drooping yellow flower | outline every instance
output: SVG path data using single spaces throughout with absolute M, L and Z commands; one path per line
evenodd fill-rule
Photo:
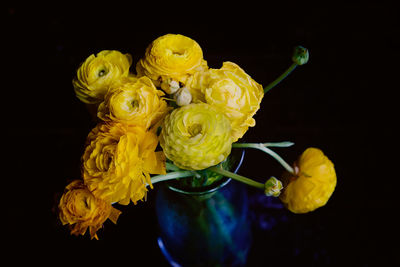
M 126 206 L 131 201 L 135 203 L 144 198 L 147 191 L 146 187 L 146 183 L 152 187 L 150 179 L 150 174 L 165 174 L 165 157 L 163 152 L 155 152 L 159 140 L 153 131 L 147 131 L 142 127 L 129 125 L 121 123 L 113 123 L 107 124 L 103 123 L 96 126 L 89 134 L 87 138 L 87 145 L 84 153 L 82 157 L 83 165 L 83 176 L 85 183 L 95 196 L 109 201 L 112 203 L 117 202 Z
M 156 39 L 147 47 L 144 58 L 140 59 L 136 67 L 137 72 L 139 76 L 145 75 L 152 79 L 156 84 L 156 86 L 160 86 L 160 80 L 163 81 L 169 79 L 184 83 L 188 77 L 190 75 L 199 70 L 207 68 L 207 64 L 203 57 L 203 53 L 201 48 L 197 42 L 188 37 L 178 34 L 166 34 Z
M 124 123 L 132 125 L 142 126 L 147 129 L 159 123 L 163 119 L 170 109 L 165 100 L 161 98 L 164 94 L 161 90 L 157 90 L 151 80 L 147 77 L 138 78 L 129 78 L 121 79 L 120 82 L 114 84 L 107 93 L 103 102 L 99 106 L 97 116 L 104 121 L 108 122 L 112 121 Z
M 92 239 L 94 238 L 98 239 L 96 232 L 100 229 L 105 221 L 109 218 L 115 225 L 121 212 L 113 207 L 109 202 L 95 197 L 81 180 L 75 180 L 66 187 L 66 190 L 62 196 L 59 203 L 59 218 L 63 225 L 69 224 L 71 227 L 71 234 L 78 235 L 84 235 L 88 227 Z
M 320 149 L 314 148 L 309 148 L 304 151 L 295 164 L 296 175 L 289 175 L 284 180 L 284 190 L 280 197 L 281 200 L 289 210 L 295 213 L 307 213 L 325 205 L 331 196 L 335 188 L 337 180 L 334 164 L 328 159 Z
M 197 104 L 191 104 L 175 109 L 165 118 L 160 136 L 160 144 L 166 156 L 177 166 L 183 169 L 194 170 L 200 170 L 217 164 L 223 161 L 230 154 L 232 142 L 230 123 L 226 116 L 208 104 L 201 103 Z
M 109 88 L 110 85 L 121 77 L 128 77 L 129 73 L 129 69 L 132 63 L 132 58 L 130 54 L 122 54 L 121 52 L 114 50 L 104 50 L 95 55 L 90 55 L 80 66 L 77 71 L 76 77 L 73 80 L 73 86 L 77 97 L 83 102 L 89 104 L 96 104 L 102 101 Z
M 235 142 L 245 134 L 248 128 L 255 125 L 254 115 L 258 110 L 264 94 L 262 86 L 256 82 L 242 69 L 234 63 L 225 61 L 220 69 L 210 69 L 204 72 L 199 72 L 193 75 L 189 80 L 187 84 L 193 97 L 193 102 L 204 102 L 211 105 L 227 116 L 231 123 L 233 141 Z

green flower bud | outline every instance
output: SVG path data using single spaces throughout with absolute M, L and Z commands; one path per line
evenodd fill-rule
M 283 188 L 282 182 L 274 177 L 272 176 L 271 178 L 267 180 L 264 187 L 265 188 L 265 192 L 264 190 L 266 196 L 272 196 L 277 197 L 280 195 L 281 191 Z
M 292 58 L 293 62 L 299 65 L 303 65 L 307 63 L 309 59 L 309 54 L 308 49 L 305 48 L 301 46 L 298 46 L 294 48 L 293 58 L 292 56 Z

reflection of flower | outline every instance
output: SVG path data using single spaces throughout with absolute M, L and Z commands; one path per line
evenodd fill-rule
M 304 151 L 295 164 L 295 175 L 290 175 L 284 180 L 285 188 L 280 198 L 290 211 L 297 213 L 304 213 L 312 211 L 326 204 L 335 189 L 336 183 L 336 174 L 333 163 L 326 157 L 320 149 L 314 148 L 309 148 Z
M 213 106 L 227 116 L 231 122 L 232 133 L 233 141 L 236 141 L 244 135 L 248 128 L 255 125 L 254 115 L 260 107 L 260 104 L 264 94 L 262 86 L 256 82 L 242 69 L 234 63 L 225 61 L 220 69 L 209 69 L 208 71 L 196 73 L 189 81 L 187 85 L 189 87 L 194 98 L 194 102 L 205 102 Z
M 156 39 L 147 47 L 145 55 L 137 64 L 136 68 L 139 76 L 144 75 L 150 78 L 157 83 L 160 79 L 165 81 L 169 78 L 184 83 L 189 75 L 194 73 L 197 70 L 206 68 L 207 64 L 203 57 L 203 53 L 201 48 L 197 42 L 188 37 L 178 34 L 167 34 Z
M 71 224 L 71 234 L 78 235 L 84 235 L 88 227 L 92 239 L 94 238 L 98 239 L 96 232 L 100 229 L 105 221 L 109 219 L 115 224 L 121 212 L 118 210 L 112 207 L 110 203 L 95 197 L 86 187 L 81 180 L 75 180 L 66 187 L 66 191 L 61 197 L 59 205 L 59 217 L 64 226 L 66 224 Z
M 143 126 L 147 129 L 156 124 L 166 115 L 170 108 L 167 106 L 167 102 L 160 97 L 165 94 L 161 91 L 156 89 L 151 80 L 147 77 L 142 77 L 138 79 L 133 77 L 123 79 L 119 82 L 114 84 L 106 95 L 104 101 L 98 106 L 98 117 L 105 121 L 115 121 L 135 125 Z
M 104 96 L 107 92 L 110 85 L 121 77 L 127 77 L 129 74 L 129 70 L 132 60 L 130 54 L 123 54 L 118 51 L 112 50 L 104 50 L 95 55 L 89 56 L 81 65 L 77 71 L 77 75 L 73 80 L 73 84 L 77 97 L 82 101 L 89 104 L 95 104 L 101 102 Z
M 217 164 L 224 160 L 230 154 L 232 141 L 230 134 L 231 130 L 229 120 L 221 113 L 208 104 L 200 103 L 202 104 L 190 104 L 176 109 L 169 115 L 165 118 L 160 137 L 160 144 L 167 158 L 173 161 L 175 165 L 181 168 L 191 170 L 200 170 Z
M 147 192 L 146 183 L 151 185 L 150 174 L 165 174 L 165 155 L 161 152 L 155 152 L 158 142 L 157 136 L 152 131 L 147 131 L 141 127 L 128 125 L 120 123 L 113 123 L 111 124 L 100 124 L 89 133 L 87 140 L 87 145 L 82 158 L 83 162 L 83 176 L 85 183 L 95 196 L 125 205 L 129 204 L 131 199 L 134 203 L 143 198 Z

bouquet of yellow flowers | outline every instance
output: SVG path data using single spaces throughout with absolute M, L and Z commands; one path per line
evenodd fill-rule
M 147 48 L 144 55 L 136 64 L 136 73 L 131 72 L 132 56 L 113 50 L 106 50 L 90 56 L 79 66 L 73 84 L 76 95 L 80 100 L 90 106 L 98 120 L 97 126 L 88 134 L 82 160 L 82 177 L 68 185 L 58 204 L 61 223 L 71 225 L 71 234 L 84 235 L 88 227 L 91 238 L 98 238 L 96 232 L 108 218 L 115 224 L 121 212 L 111 206 L 115 203 L 126 205 L 145 199 L 149 188 L 153 188 L 156 183 L 176 178 L 190 186 L 210 184 L 224 176 L 263 190 L 266 196 L 279 197 L 287 209 L 295 213 L 306 213 L 325 205 L 335 189 L 336 175 L 333 163 L 318 148 L 307 148 L 293 165 L 287 163 L 270 147 L 290 147 L 292 142 L 268 143 L 238 143 L 249 128 L 255 126 L 254 114 L 259 110 L 264 94 L 277 84 L 299 65 L 305 64 L 308 60 L 308 50 L 300 46 L 295 48 L 292 65 L 277 79 L 265 87 L 253 80 L 243 69 L 233 62 L 224 62 L 219 70 L 208 67 L 200 45 L 190 38 L 179 34 L 166 34 L 153 41 Z M 229 171 L 224 166 L 232 149 L 251 148 L 261 150 L 273 157 L 286 169 L 280 180 L 273 176 L 262 183 Z

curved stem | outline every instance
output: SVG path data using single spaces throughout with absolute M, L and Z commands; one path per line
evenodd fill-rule
M 264 184 L 260 183 L 248 178 L 234 173 L 220 168 L 216 166 L 215 166 L 208 168 L 208 169 L 216 173 L 229 177 L 238 181 L 257 188 L 264 190 Z
M 266 147 L 289 147 L 294 145 L 294 143 L 289 141 L 285 141 L 283 142 L 275 142 L 263 143 L 263 146 Z
M 189 177 L 194 175 L 195 174 L 191 171 L 175 171 L 177 172 L 172 172 L 168 173 L 165 175 L 158 175 L 151 177 L 151 183 L 154 184 L 160 182 L 178 178 Z
M 176 171 L 180 171 L 180 168 L 173 164 L 168 162 L 166 162 L 166 168 L 167 170 Z
M 234 143 L 233 142 L 232 147 L 239 148 L 245 148 L 259 146 L 261 145 L 265 147 L 289 147 L 293 145 L 294 145 L 294 143 L 289 141 L 285 141 L 281 142 L 276 142 L 258 143 Z
M 295 170 L 282 158 L 275 152 L 268 148 L 263 144 L 257 143 L 241 143 L 243 144 L 238 143 L 234 143 L 233 145 L 232 143 L 232 148 L 253 148 L 261 150 L 268 154 L 278 161 L 287 171 L 293 174 L 295 174 Z M 284 143 L 286 142 L 281 142 Z M 264 143 L 267 144 L 269 143 Z
M 296 63 L 292 63 L 292 65 L 282 74 L 276 79 L 264 88 L 264 94 L 266 93 L 278 84 L 290 74 L 297 66 L 297 64 Z
M 293 174 L 295 174 L 295 173 L 294 169 L 275 152 L 270 149 L 266 147 L 262 147 L 261 150 L 267 153 L 277 160 L 287 171 Z

